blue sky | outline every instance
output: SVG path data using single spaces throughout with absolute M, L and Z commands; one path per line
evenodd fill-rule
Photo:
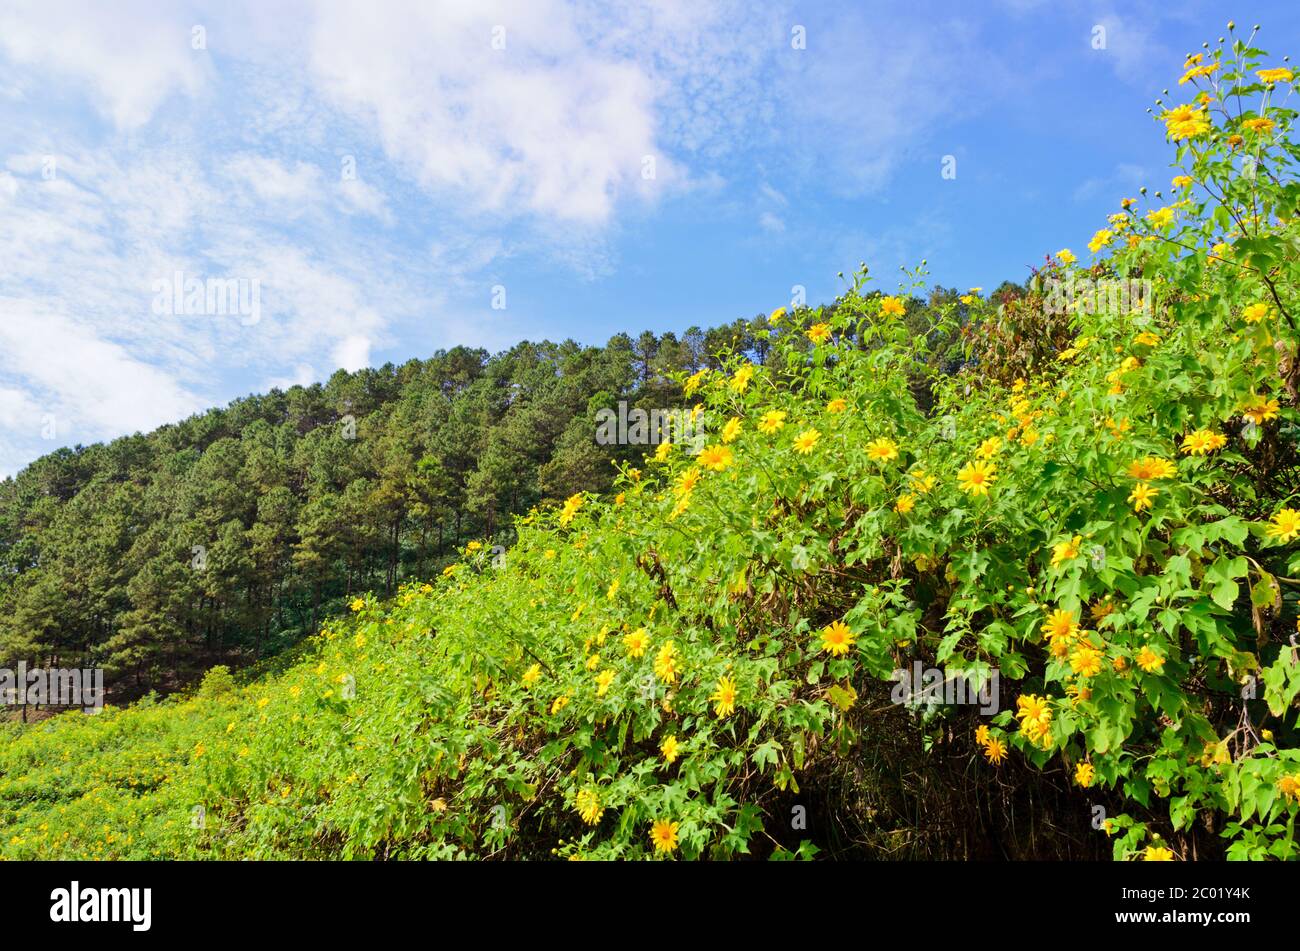
M 771 311 L 800 284 L 813 304 L 836 296 L 839 272 L 866 260 L 884 288 L 893 289 L 901 267 L 927 259 L 932 281 L 962 288 L 1024 278 L 1043 255 L 1068 245 L 1083 256 L 1087 239 L 1123 196 L 1167 186 L 1171 151 L 1145 109 L 1176 80 L 1185 54 L 1222 35 L 1229 14 L 1243 31 L 1262 23 L 1261 46 L 1280 56 L 1300 52 L 1300 5 L 1289 2 L 989 2 L 826 3 L 591 0 L 148 3 L 5 2 L 0 16 L 0 477 L 48 451 L 148 429 L 245 394 L 464 344 L 500 350 L 521 339 L 572 338 L 597 345 L 618 331 L 686 329 Z M 157 295 L 177 271 L 199 282 L 232 281 L 259 301 L 256 313 L 173 312 Z M 955 178 L 941 175 L 946 155 L 955 158 Z

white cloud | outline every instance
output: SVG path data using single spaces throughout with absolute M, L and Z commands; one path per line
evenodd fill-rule
M 7 411 L 34 416 L 30 420 L 34 432 L 41 420 L 30 412 L 34 407 L 57 418 L 60 429 L 79 440 L 90 441 L 105 432 L 121 433 L 150 429 L 202 409 L 205 401 L 192 393 L 164 371 L 132 356 L 125 348 L 101 337 L 94 327 L 54 311 L 35 309 L 29 302 L 0 297 L 0 377 L 20 378 L 24 387 L 21 400 L 5 399 Z
M 305 363 L 297 365 L 290 376 L 279 376 L 268 379 L 264 385 L 265 390 L 277 389 L 285 391 L 294 386 L 309 386 L 313 383 L 319 381 L 319 377 L 314 367 L 310 364 Z
M 256 155 L 244 154 L 231 159 L 227 164 L 227 171 L 234 177 L 250 187 L 262 201 L 270 203 L 302 203 L 318 200 L 321 192 L 321 173 L 317 168 L 299 160 L 292 168 L 274 159 Z
M 1104 57 L 1118 77 L 1133 84 L 1142 85 L 1148 80 L 1162 75 L 1169 68 L 1165 65 L 1178 60 L 1177 54 L 1158 39 L 1150 27 L 1153 18 L 1133 9 L 1123 17 L 1114 13 L 1099 17 L 1093 27 L 1080 38 L 1081 45 L 1086 45 L 1091 55 Z M 1096 26 L 1104 30 L 1105 47 L 1099 50 L 1092 45 Z
M 435 193 L 455 192 L 466 211 L 514 217 L 529 214 L 588 223 L 606 222 L 618 198 L 637 189 L 644 156 L 658 156 L 657 175 L 672 168 L 655 139 L 654 90 L 648 76 L 635 64 L 606 56 L 581 41 L 572 6 L 549 0 L 478 5 L 413 1 L 384 3 L 336 3 L 320 8 L 311 32 L 311 69 L 328 97 L 359 120 L 373 122 L 387 155 Z M 493 49 L 494 28 L 504 43 L 505 49 Z
M 73 78 L 118 127 L 129 131 L 146 123 L 161 104 L 175 92 L 190 96 L 199 94 L 211 70 L 206 52 L 191 49 L 191 27 L 195 21 L 174 4 L 158 1 L 108 5 L 88 0 L 69 0 L 55 4 L 34 0 L 11 0 L 0 8 L 0 48 L 16 63 L 42 74 Z
M 339 342 L 335 347 L 332 354 L 332 358 L 336 367 L 352 372 L 368 367 L 371 361 L 370 352 L 370 341 L 366 337 L 358 335 L 352 335 Z

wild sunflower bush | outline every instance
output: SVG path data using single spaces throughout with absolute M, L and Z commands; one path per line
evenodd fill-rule
M 436 583 L 406 589 L 390 604 L 359 598 L 286 673 L 239 686 L 218 677 L 195 697 L 18 728 L 0 750 L 0 847 L 6 857 L 641 858 L 811 857 L 818 850 L 790 817 L 828 771 L 854 757 L 885 710 L 891 673 L 922 661 L 982 686 L 997 671 L 1002 709 L 991 716 L 934 706 L 906 711 L 927 743 L 961 730 L 972 768 L 991 774 L 1027 763 L 1121 807 L 1101 823 L 1116 858 L 1195 858 L 1196 835 L 1217 837 L 1231 858 L 1295 858 L 1300 786 L 1295 585 L 1300 585 L 1297 430 L 1300 252 L 1291 70 L 1242 40 L 1188 58 L 1175 102 L 1156 114 L 1177 152 L 1170 191 L 1127 198 L 1091 240 L 1089 265 L 1066 248 L 1052 256 L 1027 299 L 995 305 L 972 290 L 918 335 L 903 324 L 911 288 L 881 295 L 864 268 L 835 308 L 774 313 L 766 367 L 737 357 L 725 372 L 701 371 L 684 382 L 704 437 L 660 446 L 638 467 L 621 471 L 613 497 L 572 496 L 561 508 L 520 519 L 517 542 L 504 556 L 474 542 Z M 936 366 L 931 349 L 964 333 L 972 358 L 955 374 Z M 1106 295 L 1062 292 L 1138 281 L 1149 293 L 1117 309 Z

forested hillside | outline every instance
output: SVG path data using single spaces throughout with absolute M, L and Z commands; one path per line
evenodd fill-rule
M 468 537 L 507 546 L 514 531 L 511 517 L 539 503 L 609 486 L 617 468 L 645 447 L 597 444 L 597 413 L 626 401 L 630 407 L 671 408 L 683 402 L 677 375 L 720 366 L 724 355 L 742 352 L 761 364 L 767 352 L 765 316 L 704 330 L 614 337 L 603 347 L 525 342 L 500 355 L 461 347 L 404 365 L 337 373 L 325 384 L 248 397 L 154 432 L 51 453 L 0 485 L 0 665 L 106 667 L 111 692 L 117 699 L 182 685 L 216 662 L 239 665 L 276 653 L 311 632 L 358 591 L 393 592 L 404 579 L 433 577 Z M 932 303 L 955 299 L 954 292 L 934 289 Z
M 467 536 L 509 541 L 511 516 L 543 500 L 606 487 L 629 448 L 595 444 L 593 413 L 620 400 L 647 406 L 674 405 L 681 391 L 668 380 L 672 372 L 716 365 L 722 348 L 752 343 L 755 325 L 742 321 L 704 333 L 616 335 L 603 347 L 527 342 L 496 356 L 462 347 L 403 365 L 336 373 L 326 384 L 249 397 L 145 435 L 51 453 L 0 485 L 0 662 L 106 667 L 122 688 L 167 688 L 221 660 L 238 662 L 270 654 L 300 638 L 356 591 L 393 591 L 401 579 L 433 575 Z

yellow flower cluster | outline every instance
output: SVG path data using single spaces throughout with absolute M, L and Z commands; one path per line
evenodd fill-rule
M 1032 744 L 1050 748 L 1052 742 L 1050 732 L 1052 720 L 1052 712 L 1049 698 L 1028 694 L 1017 698 L 1017 718 L 1020 722 L 1020 731 Z

